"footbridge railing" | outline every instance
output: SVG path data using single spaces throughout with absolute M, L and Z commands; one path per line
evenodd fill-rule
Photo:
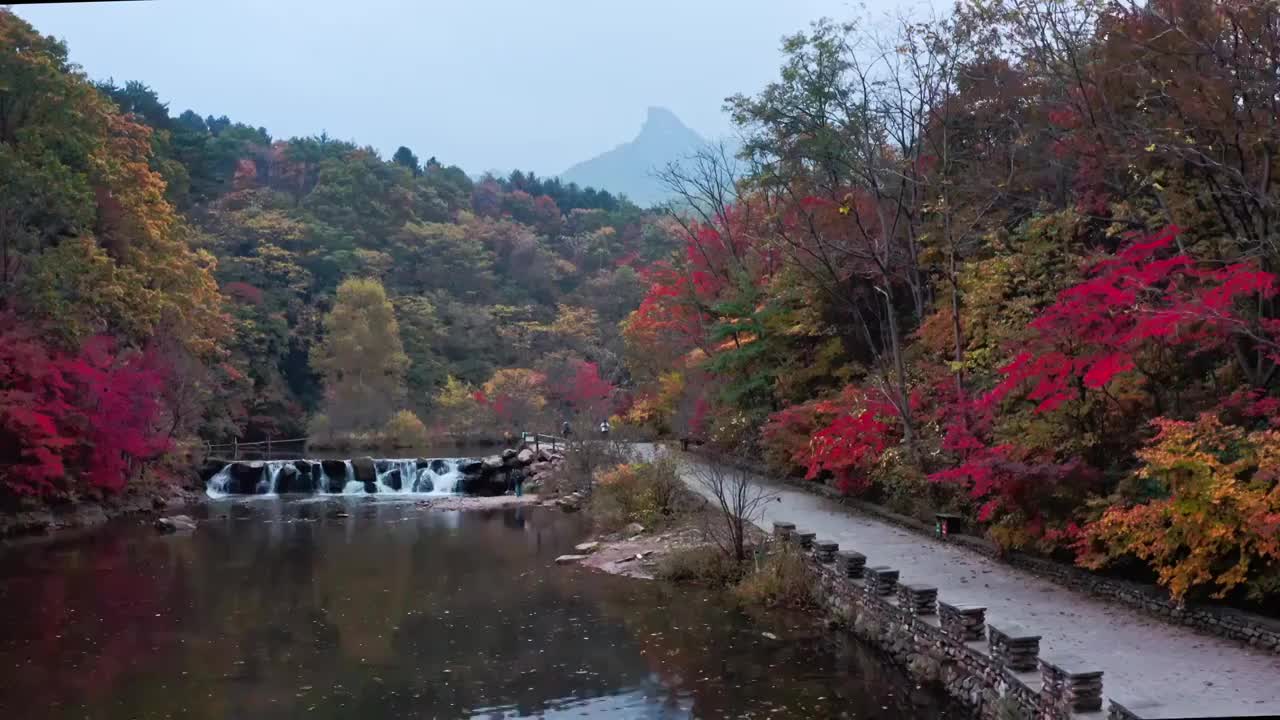
M 552 435 L 537 433 L 521 432 L 521 441 L 525 444 L 533 444 L 535 451 L 541 449 L 541 445 L 547 445 L 553 450 L 565 448 L 565 439 Z
M 205 443 L 206 457 L 212 456 L 218 453 L 230 453 L 231 460 L 238 460 L 242 457 L 260 457 L 264 459 L 270 459 L 274 450 L 288 450 L 304 448 L 309 438 L 275 439 L 269 437 L 263 441 L 244 442 L 234 439 L 229 443 L 214 444 L 210 443 Z

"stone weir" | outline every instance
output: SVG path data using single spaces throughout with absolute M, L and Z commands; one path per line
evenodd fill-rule
M 426 495 L 502 495 L 521 480 L 532 493 L 546 476 L 558 469 L 564 460 L 561 453 L 544 448 L 524 447 L 481 458 L 387 458 L 359 457 L 348 460 L 334 459 L 311 459 L 252 461 L 211 461 L 206 472 L 206 494 L 215 498 L 233 495 L 328 494 L 343 495 L 386 493 Z

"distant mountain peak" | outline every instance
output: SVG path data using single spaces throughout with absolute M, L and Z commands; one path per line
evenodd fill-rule
M 679 120 L 673 112 L 666 108 L 658 106 L 650 106 L 647 110 L 646 118 L 639 134 L 680 132 L 696 134 Z
M 708 144 L 706 140 L 686 125 L 669 109 L 659 106 L 649 106 L 639 132 L 634 139 L 598 156 L 572 166 L 561 175 L 562 180 L 623 194 L 641 206 L 656 203 L 668 198 L 667 190 L 653 173 L 671 162 L 680 160 Z

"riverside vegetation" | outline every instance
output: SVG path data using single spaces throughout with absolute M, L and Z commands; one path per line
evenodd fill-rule
M 649 291 L 624 326 L 635 398 L 625 417 L 639 426 L 728 447 L 749 446 L 779 474 L 803 476 L 931 522 L 936 511 L 953 512 L 1004 550 L 1022 550 L 1161 584 L 1177 600 L 1214 598 L 1266 609 L 1280 592 L 1280 476 L 1276 471 L 1280 330 L 1276 207 L 1277 136 L 1272 99 L 1280 94 L 1272 67 L 1280 20 L 1277 3 L 1218 0 L 1077 3 L 1052 0 L 963 1 L 945 15 L 926 21 L 821 22 L 783 42 L 786 57 L 778 79 L 756 94 L 734 96 L 725 103 L 746 140 L 737 162 L 710 151 L 665 175 L 693 210 L 684 225 L 685 253 L 647 268 Z
M 744 607 L 807 609 L 815 606 L 814 579 L 798 550 L 788 546 L 769 546 L 768 539 L 754 524 L 759 521 L 759 504 L 773 498 L 753 484 L 747 474 L 738 470 L 714 468 L 695 474 L 693 489 L 681 477 L 681 467 L 667 455 L 651 461 L 607 463 L 595 474 L 589 506 L 593 527 L 605 546 L 622 544 L 631 549 L 641 538 L 652 538 L 642 556 L 655 578 L 679 584 L 692 584 L 723 592 Z M 598 542 L 586 545 L 594 552 L 601 552 Z

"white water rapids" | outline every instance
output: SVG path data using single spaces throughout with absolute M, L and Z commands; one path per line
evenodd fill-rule
M 376 481 L 369 487 L 356 479 L 352 460 L 341 461 L 346 469 L 340 483 L 325 473 L 319 460 L 275 460 L 240 464 L 263 468 L 252 495 L 276 495 L 283 491 L 327 495 L 364 494 L 368 493 L 433 496 L 454 495 L 459 475 L 460 458 L 421 459 L 376 459 Z M 205 484 L 208 497 L 219 498 L 234 494 L 233 464 L 226 465 Z M 311 469 L 309 478 L 297 465 L 301 462 Z M 292 478 L 288 488 L 282 488 L 282 477 Z M 342 492 L 330 492 L 340 485 Z

